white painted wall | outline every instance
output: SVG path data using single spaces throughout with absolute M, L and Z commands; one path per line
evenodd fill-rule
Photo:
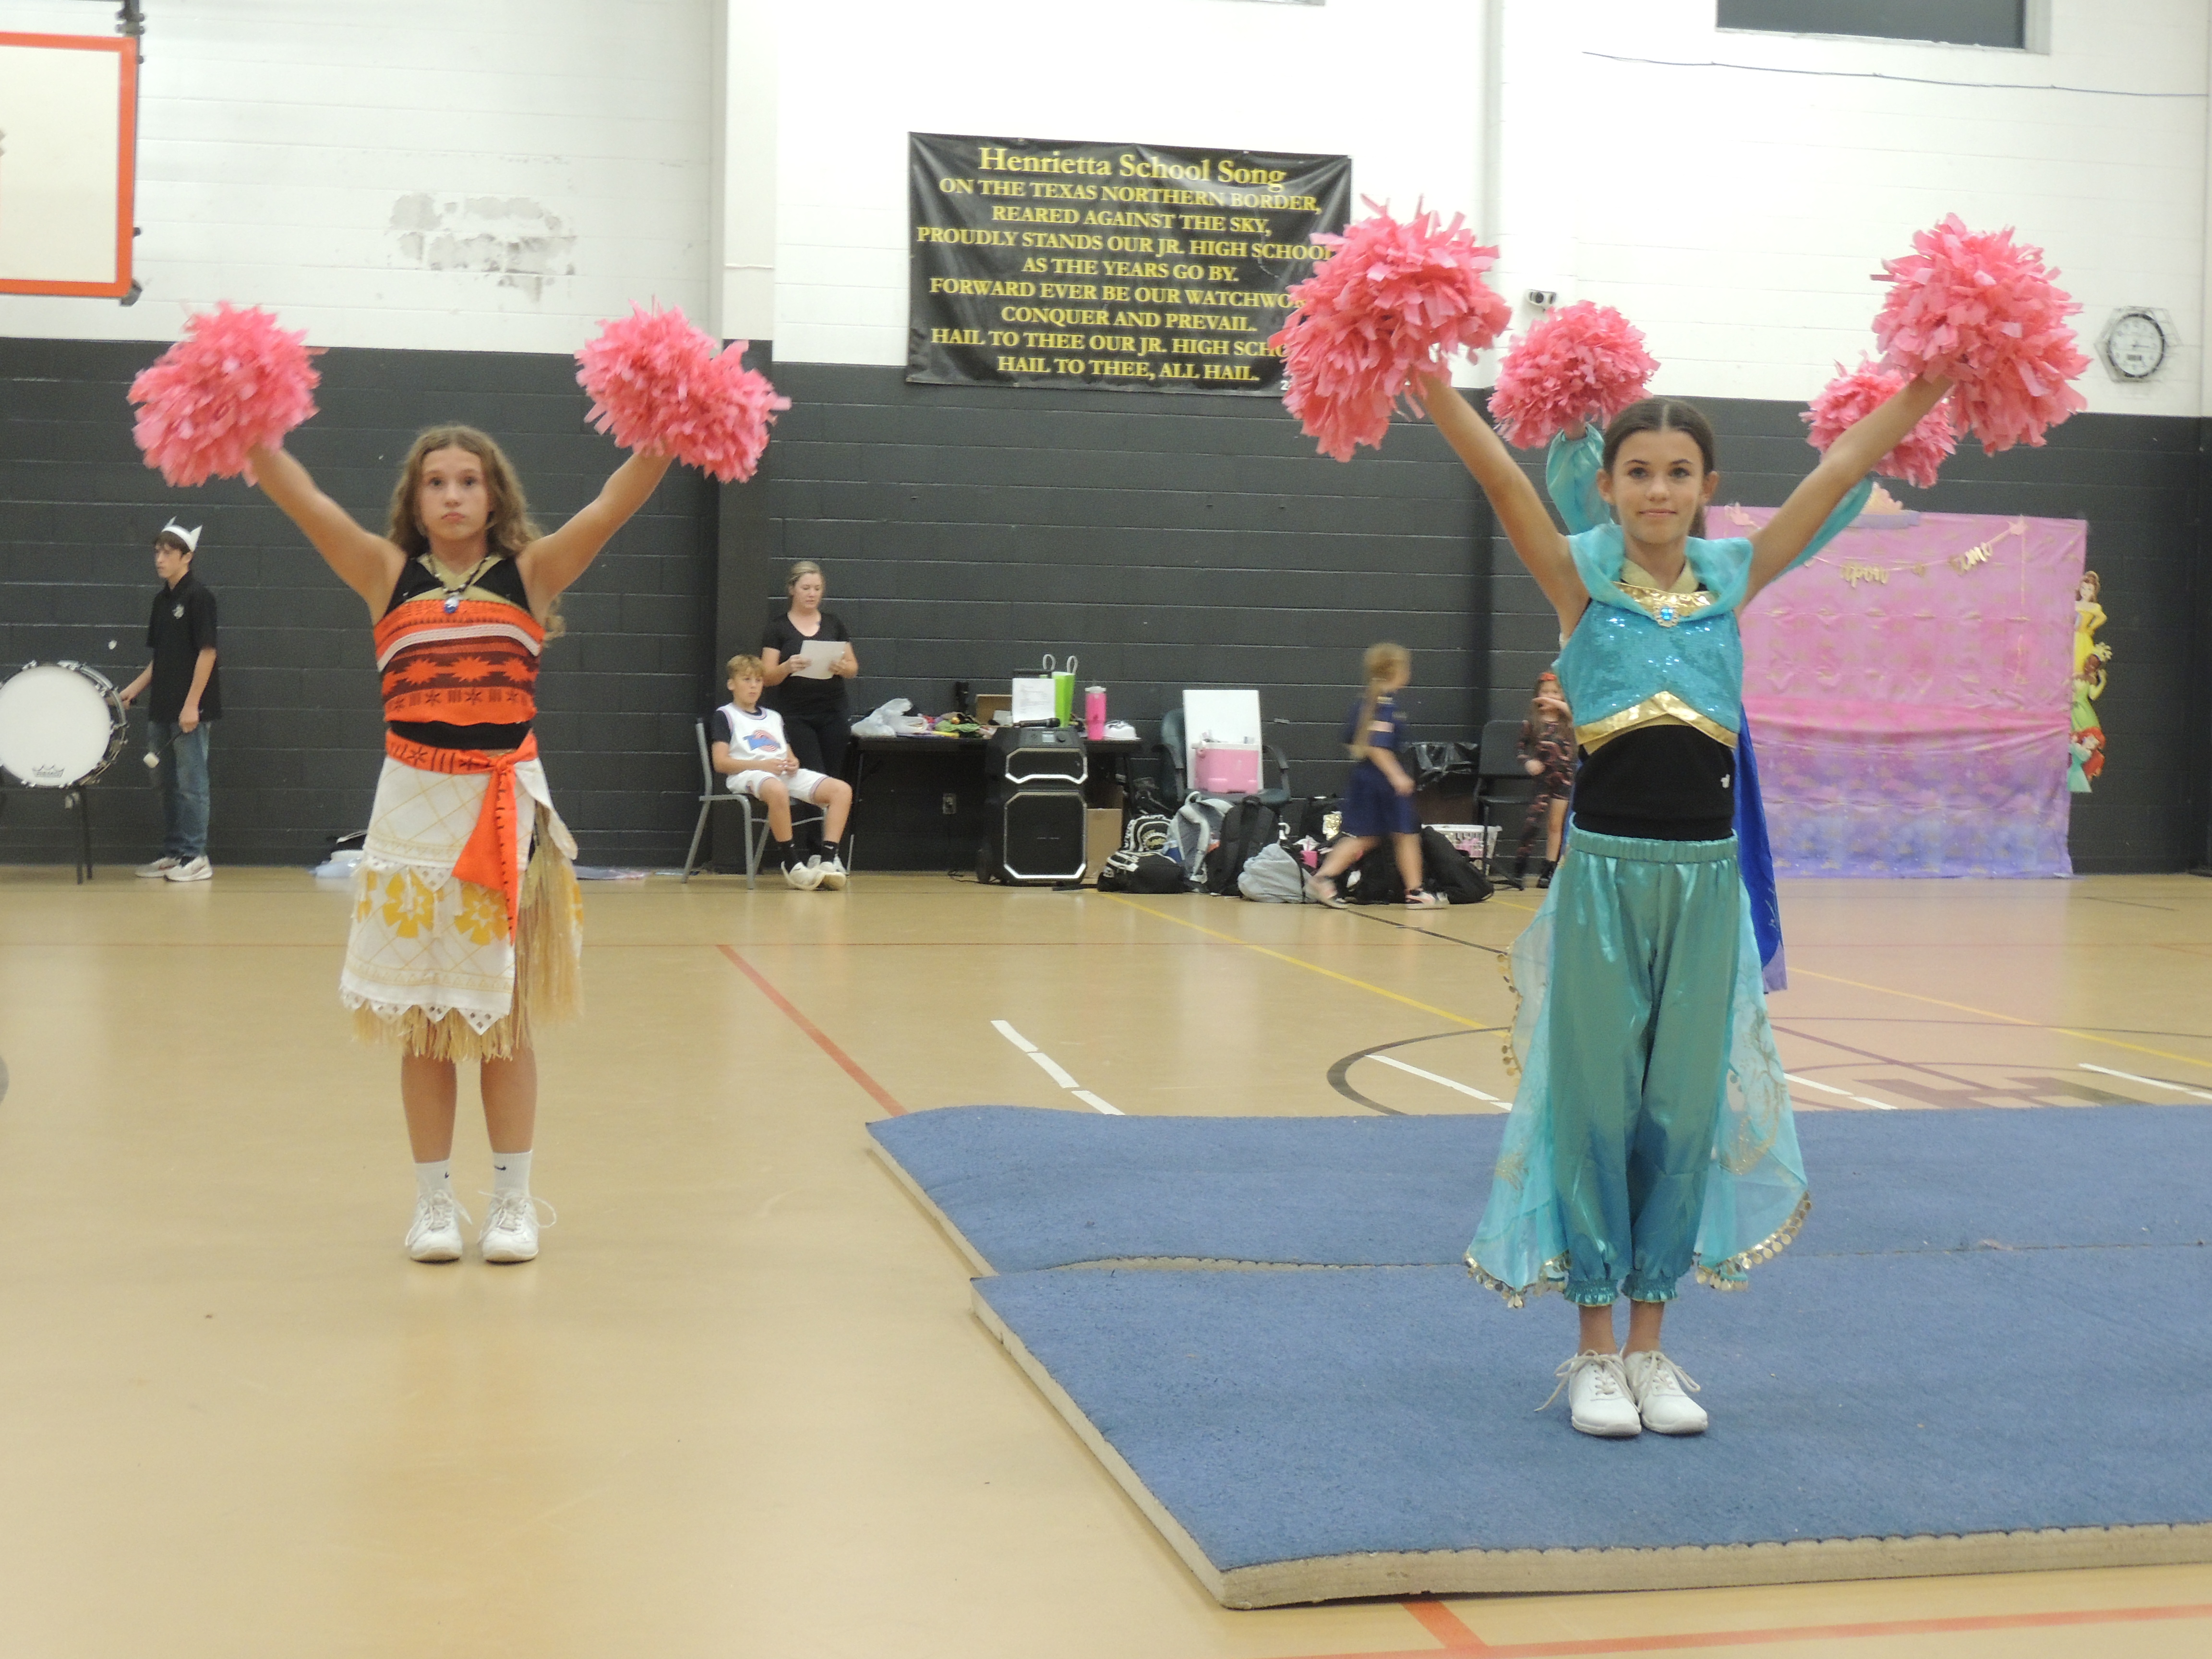
M 1530 287 L 1614 303 L 1647 330 L 1668 391 L 1802 399 L 1863 347 L 1879 293 L 1867 276 L 1944 212 L 2019 228 L 2063 269 L 2092 339 L 2118 305 L 2160 306 L 2183 335 L 2175 366 L 2148 387 L 2117 386 L 2098 368 L 2083 382 L 2094 408 L 2167 414 L 2212 412 L 2202 334 L 2212 331 L 2212 28 L 2205 0 L 2051 0 L 2048 53 L 1719 33 L 1706 0 L 1334 0 L 1314 8 L 1194 0 L 420 0 L 301 5 L 285 0 L 150 0 L 140 162 L 140 305 L 0 296 L 0 334 L 170 339 L 186 309 L 223 298 L 271 304 L 322 343 L 566 352 L 631 300 L 659 297 L 731 332 L 774 338 L 780 361 L 898 364 L 905 361 L 906 136 L 911 130 L 1352 154 L 1358 194 L 1466 211 L 1504 250 L 1497 283 L 1516 303 Z M 104 29 L 112 9 L 87 0 L 0 0 L 0 31 Z
M 902 365 L 907 349 L 907 133 L 919 131 L 1353 155 L 1355 191 L 1410 210 L 1419 195 L 1443 208 L 1480 213 L 1483 9 L 1478 0 L 1334 0 L 1322 7 L 1262 5 L 1219 0 L 813 0 L 781 14 L 776 344 L 778 360 Z
M 356 4 L 272 0 L 148 0 L 139 155 L 137 275 L 146 295 L 129 309 L 107 301 L 0 296 L 0 335 L 90 338 L 173 339 L 185 312 L 222 299 L 268 305 L 321 345 L 571 351 L 630 300 L 656 297 L 702 316 L 708 296 L 714 0 L 382 0 Z M 111 28 L 115 8 L 80 0 L 0 0 L 0 31 L 91 33 Z

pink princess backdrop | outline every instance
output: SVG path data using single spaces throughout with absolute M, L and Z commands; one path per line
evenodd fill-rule
M 2084 571 L 2087 524 L 2075 520 L 1869 511 L 1811 562 L 1769 588 L 1744 614 L 1745 690 L 1778 874 L 1801 876 L 2064 876 L 2072 873 L 2067 848 L 2075 588 Z M 1771 510 L 1725 507 L 1711 514 L 1712 536 L 1747 535 Z

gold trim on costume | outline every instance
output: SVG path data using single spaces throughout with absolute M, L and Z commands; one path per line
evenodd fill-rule
M 1748 1269 L 1776 1258 L 1796 1240 L 1812 1206 L 1812 1197 L 1808 1191 L 1802 1195 L 1789 1220 L 1780 1228 L 1753 1247 L 1711 1267 L 1700 1263 L 1694 1268 L 1696 1280 L 1710 1288 L 1724 1291 L 1740 1291 L 1747 1288 Z
M 1717 724 L 1670 692 L 1662 691 L 1627 708 L 1588 724 L 1577 726 L 1575 733 L 1579 746 L 1592 753 L 1606 742 L 1624 732 L 1646 725 L 1668 721 L 1689 726 L 1733 750 L 1738 744 L 1737 734 Z
M 1624 579 L 1616 580 L 1615 586 L 1662 627 L 1671 628 L 1687 617 L 1714 605 L 1717 597 L 1708 590 L 1670 591 L 1633 584 Z

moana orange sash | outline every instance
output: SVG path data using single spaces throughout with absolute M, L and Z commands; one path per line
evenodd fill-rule
M 387 731 L 386 752 L 391 758 L 416 769 L 449 775 L 489 774 L 489 783 L 476 823 L 453 868 L 457 878 L 500 891 L 504 896 L 510 941 L 515 937 L 522 874 L 515 767 L 537 759 L 538 752 L 534 733 L 526 736 L 519 748 L 507 751 L 449 750 L 421 744 Z

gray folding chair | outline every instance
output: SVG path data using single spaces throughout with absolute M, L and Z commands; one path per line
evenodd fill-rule
M 749 890 L 755 888 L 758 864 L 770 830 L 764 808 L 757 815 L 753 798 L 730 791 L 722 776 L 714 770 L 703 720 L 695 722 L 695 735 L 702 771 L 701 810 L 681 878 L 686 884 L 698 866 L 698 852 L 714 806 L 735 804 L 740 811 L 747 885 Z M 793 805 L 794 830 L 800 822 L 819 821 L 823 816 L 819 810 L 795 801 Z M 811 813 L 811 819 L 802 817 L 801 813 Z
M 1478 822 L 1486 826 L 1503 820 L 1493 816 L 1517 805 L 1525 811 L 1536 793 L 1537 780 L 1529 776 L 1522 767 L 1518 750 L 1522 721 L 1509 718 L 1486 721 L 1481 738 L 1474 793 Z

